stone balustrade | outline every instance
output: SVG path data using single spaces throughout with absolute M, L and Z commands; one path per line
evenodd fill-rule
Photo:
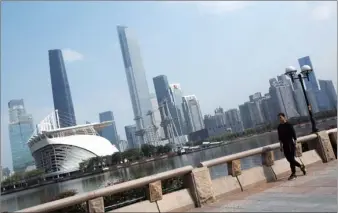
M 169 171 L 134 180 L 66 198 L 46 203 L 17 211 L 18 212 L 50 212 L 86 202 L 87 212 L 91 213 L 98 212 L 105 212 L 104 197 L 133 189 L 147 186 L 147 200 L 138 202 L 121 208 L 116 209 L 110 212 L 163 212 L 182 211 L 196 207 L 200 207 L 208 203 L 214 202 L 229 193 L 239 191 L 243 191 L 257 184 L 264 182 L 276 181 L 284 174 L 290 170 L 289 165 L 285 158 L 275 161 L 274 156 L 274 150 L 279 149 L 279 143 L 249 150 L 207 161 L 201 162 L 197 169 L 191 166 L 187 166 Z M 328 131 L 324 131 L 298 138 L 296 149 L 296 156 L 303 165 L 308 165 L 319 162 L 325 163 L 336 159 L 337 128 Z M 184 188 L 167 194 L 163 194 L 162 189 L 162 181 L 174 177 L 183 177 L 183 182 Z M 242 171 L 240 159 L 261 154 L 262 166 L 252 168 Z M 228 176 L 220 177 L 212 180 L 210 174 L 209 168 L 214 166 L 227 164 Z M 308 150 L 302 150 L 302 144 L 307 144 Z

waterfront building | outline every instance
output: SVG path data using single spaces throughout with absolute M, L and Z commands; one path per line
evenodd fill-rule
M 317 100 L 318 100 L 317 97 L 318 94 L 317 91 L 313 90 L 308 90 L 306 91 L 308 99 L 308 100 L 311 106 L 313 114 L 314 113 L 316 113 L 320 111 L 319 106 Z
M 249 107 L 249 102 L 245 102 L 244 104 L 239 105 L 240 116 L 243 124 L 244 129 L 249 129 L 253 127 L 253 122 L 251 118 Z
M 25 171 L 28 166 L 34 165 L 34 161 L 32 156 L 26 143 L 34 131 L 34 128 L 32 116 L 26 112 L 23 99 L 10 100 L 8 104 L 9 116 L 9 123 L 8 127 L 9 131 L 9 137 L 11 149 L 12 158 L 13 166 L 13 172 L 21 172 Z
M 125 132 L 128 144 L 128 149 L 137 148 L 141 147 L 140 146 L 139 137 L 136 136 L 136 132 L 137 130 L 136 125 L 127 125 L 129 126 L 125 126 Z
M 139 138 L 140 143 L 143 144 L 145 143 L 152 144 L 154 143 L 153 139 L 149 137 L 154 135 L 151 118 L 148 114 L 152 109 L 152 105 L 151 105 L 149 89 L 147 81 L 145 69 L 143 64 L 139 45 L 136 37 L 134 32 L 130 28 L 123 26 L 117 26 L 117 30 L 125 69 L 129 90 L 133 111 L 137 129 L 136 133 Z
M 160 111 L 159 106 L 156 95 L 153 93 L 151 93 L 151 101 L 153 114 L 154 118 L 154 122 L 156 127 L 156 131 L 160 138 L 165 138 L 164 128 L 161 125 L 161 115 Z
M 204 127 L 203 119 L 199 102 L 195 95 L 190 95 L 188 96 L 183 96 L 182 100 L 183 104 L 182 102 L 183 113 L 186 121 L 187 128 L 188 126 L 188 131 L 189 133 L 198 131 L 205 128 Z
M 232 132 L 236 133 L 243 132 L 244 130 L 242 122 L 240 116 L 239 110 L 237 109 L 230 109 L 225 112 L 225 113 L 227 124 L 227 128 L 231 128 Z
M 319 80 L 319 83 L 321 91 L 328 97 L 329 103 L 329 109 L 337 109 L 337 95 L 336 90 L 333 84 L 332 80 Z
M 111 111 L 104 111 L 106 112 L 99 113 L 99 120 L 101 123 L 106 121 L 110 121 L 111 123 L 112 124 L 104 128 L 100 131 L 100 135 L 108 140 L 116 147 L 118 147 L 118 142 L 119 140 L 115 122 L 113 112 Z
M 276 121 L 278 115 L 274 114 L 273 106 L 274 108 L 270 94 L 265 94 L 260 103 L 261 105 L 262 112 L 264 117 L 264 120 L 269 123 L 272 123 Z
M 127 150 L 128 148 L 128 141 L 124 140 L 119 140 L 117 144 L 118 144 L 119 150 L 121 152 L 123 152 Z
M 51 80 L 52 90 L 54 105 L 54 109 L 59 111 L 58 112 L 60 124 L 60 127 L 68 127 L 76 125 L 76 120 L 75 115 L 72 98 L 70 89 L 70 85 L 68 80 L 62 52 L 60 49 L 55 49 L 53 50 L 49 50 L 49 63 Z
M 170 84 L 170 89 L 174 106 L 175 106 L 176 114 L 179 120 L 178 119 L 179 124 L 178 122 L 179 129 L 181 129 L 181 135 L 186 135 L 188 134 L 187 129 L 186 122 L 184 118 L 183 112 L 182 101 L 183 93 L 180 84 L 176 83 L 172 84 Z
M 86 124 L 69 127 L 61 127 L 58 118 L 58 111 L 56 110 L 46 117 L 38 124 L 32 137 L 30 137 L 27 144 L 34 158 L 37 170 L 38 169 L 44 170 L 48 175 L 52 176 L 71 172 L 79 170 L 79 164 L 91 158 L 112 155 L 119 150 L 107 140 L 99 135 L 98 132 L 109 125 L 111 125 L 111 121 L 109 122 Z
M 296 105 L 298 113 L 301 115 L 299 116 L 308 116 L 308 112 L 307 105 L 305 99 L 303 90 L 300 88 L 296 88 L 293 92 Z
M 296 104 L 293 94 L 293 91 L 291 85 L 285 84 L 284 82 L 280 81 L 273 81 L 273 82 L 269 89 L 269 93 L 271 98 L 274 113 L 272 113 L 276 115 L 280 112 L 283 112 L 289 118 L 298 117 L 299 115 Z
M 216 126 L 219 127 L 226 127 L 227 125 L 227 121 L 225 113 L 223 108 L 221 107 L 219 107 L 215 109 L 214 114 L 215 119 L 216 123 Z

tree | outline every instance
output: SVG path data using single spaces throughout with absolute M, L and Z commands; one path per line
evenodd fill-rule
M 118 152 L 114 153 L 111 157 L 112 164 L 114 164 L 115 165 L 120 163 L 123 159 L 122 153 L 121 152 Z

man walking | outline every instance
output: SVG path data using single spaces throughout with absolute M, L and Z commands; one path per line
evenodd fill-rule
M 296 178 L 296 167 L 300 168 L 304 175 L 306 175 L 306 171 L 305 166 L 296 161 L 295 158 L 296 145 L 297 141 L 296 134 L 292 124 L 289 123 L 286 118 L 284 113 L 280 113 L 278 114 L 280 123 L 277 130 L 278 130 L 278 136 L 280 144 L 281 151 L 284 151 L 284 154 L 287 160 L 290 164 L 291 172 L 291 174 L 288 180 L 292 180 Z

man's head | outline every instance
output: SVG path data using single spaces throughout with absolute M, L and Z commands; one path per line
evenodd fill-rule
M 286 117 L 284 113 L 279 113 L 278 115 L 280 123 L 282 123 L 282 124 L 286 122 L 287 121 Z

